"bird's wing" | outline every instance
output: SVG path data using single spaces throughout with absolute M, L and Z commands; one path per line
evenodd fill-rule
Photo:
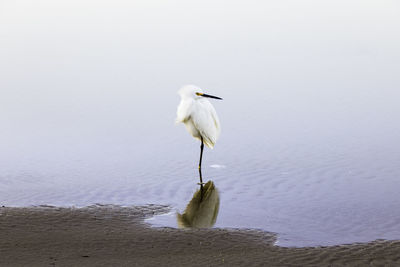
M 193 105 L 193 109 L 191 114 L 191 118 L 195 126 L 201 134 L 206 145 L 211 148 L 214 146 L 220 133 L 220 126 L 218 117 L 214 108 L 210 102 L 206 99 L 202 99 L 195 102 L 195 105 Z
M 193 107 L 192 106 L 193 101 L 187 100 L 183 101 L 183 99 L 178 106 L 177 111 L 176 123 L 184 122 L 190 118 L 192 111 Z

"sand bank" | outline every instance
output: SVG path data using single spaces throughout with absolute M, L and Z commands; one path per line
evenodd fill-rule
M 161 206 L 127 207 L 109 206 L 93 206 L 84 208 L 35 207 L 29 208 L 0 208 L 0 266 L 225 266 L 400 266 L 400 241 L 377 241 L 369 243 L 327 247 L 299 248 L 289 248 L 274 246 L 275 236 L 269 233 L 247 230 L 207 229 L 191 229 L 151 228 L 142 221 L 147 217 L 164 212 L 169 208 Z

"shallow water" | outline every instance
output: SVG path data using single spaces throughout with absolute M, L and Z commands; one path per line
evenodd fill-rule
M 203 180 L 212 180 L 220 193 L 220 207 L 215 227 L 256 228 L 278 233 L 278 245 L 289 246 L 327 245 L 400 238 L 400 120 L 399 116 L 400 80 L 397 70 L 400 60 L 398 27 L 400 20 L 390 3 L 365 4 L 359 1 L 339 1 L 323 4 L 304 5 L 297 1 L 273 3 L 224 6 L 205 1 L 203 8 L 190 4 L 180 5 L 186 12 L 172 6 L 157 7 L 148 1 L 120 2 L 114 5 L 87 1 L 89 14 L 79 1 L 67 1 L 55 5 L 50 1 L 27 8 L 21 2 L 4 4 L 0 12 L 1 53 L 0 106 L 0 205 L 12 206 L 52 205 L 59 206 L 84 206 L 97 203 L 122 205 L 165 204 L 172 206 L 173 213 L 152 219 L 154 225 L 176 227 L 175 211 L 183 211 L 197 189 L 199 144 L 189 136 L 182 125 L 173 125 L 178 99 L 176 92 L 182 84 L 193 83 L 199 85 L 207 93 L 222 97 L 224 101 L 213 101 L 222 123 L 222 134 L 214 150 L 205 149 L 203 166 Z M 221 21 L 220 11 L 226 15 Z M 69 22 L 73 13 L 74 23 Z
M 328 245 L 368 241 L 378 239 L 400 239 L 400 200 L 398 196 L 400 181 L 398 132 L 394 124 L 384 131 L 373 123 L 359 127 L 335 128 L 343 123 L 337 122 L 329 129 L 326 124 L 314 122 L 312 132 L 300 127 L 291 127 L 286 120 L 274 126 L 266 116 L 263 122 L 251 127 L 252 119 L 235 121 L 238 116 L 223 114 L 234 108 L 229 99 L 214 104 L 221 114 L 223 129 L 221 138 L 214 150 L 206 150 L 204 155 L 203 180 L 213 180 L 220 193 L 220 210 L 215 227 L 256 228 L 278 233 L 278 245 L 293 246 Z M 45 204 L 59 206 L 84 206 L 96 203 L 125 205 L 148 204 L 169 204 L 173 209 L 172 213 L 155 218 L 152 223 L 159 226 L 177 227 L 175 211 L 182 212 L 198 187 L 197 160 L 199 150 L 198 143 L 187 134 L 183 126 L 173 126 L 172 117 L 154 121 L 165 127 L 163 132 L 149 131 L 149 135 L 137 142 L 135 136 L 121 136 L 119 132 L 110 135 L 108 140 L 89 140 L 85 143 L 63 145 L 61 136 L 50 144 L 28 141 L 20 151 L 9 149 L 8 153 L 2 152 L 2 162 L 0 204 L 8 206 L 28 206 Z M 236 128 L 237 123 L 241 127 L 250 127 L 246 130 Z

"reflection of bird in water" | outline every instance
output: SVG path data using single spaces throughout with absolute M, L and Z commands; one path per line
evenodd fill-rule
M 181 97 L 181 101 L 178 107 L 176 121 L 184 123 L 189 133 L 195 138 L 199 139 L 201 142 L 201 147 L 199 166 L 200 183 L 203 184 L 202 179 L 201 166 L 204 143 L 211 149 L 213 148 L 220 133 L 220 125 L 218 117 L 214 108 L 210 102 L 206 98 L 222 99 L 221 98 L 209 95 L 203 93 L 201 89 L 193 85 L 188 85 L 181 88 L 178 93 Z
M 177 213 L 177 220 L 179 228 L 205 228 L 212 227 L 215 223 L 218 215 L 219 209 L 219 194 L 217 189 L 212 181 L 208 181 L 202 189 L 198 190 L 194 193 L 193 197 L 182 214 Z M 201 198 L 201 190 L 203 190 L 203 195 Z

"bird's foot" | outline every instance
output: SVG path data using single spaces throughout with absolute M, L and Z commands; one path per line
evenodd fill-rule
M 200 182 L 196 184 L 200 185 L 205 185 L 205 183 L 203 182 Z

